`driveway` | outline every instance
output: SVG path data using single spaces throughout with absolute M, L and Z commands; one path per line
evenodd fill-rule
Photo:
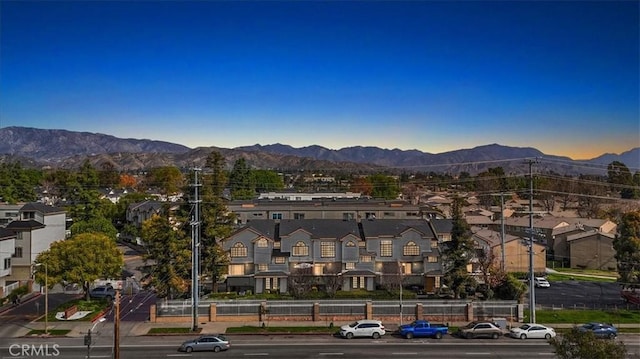
M 620 286 L 618 283 L 606 282 L 600 282 L 578 281 L 572 281 L 552 282 L 550 288 L 535 288 L 536 300 L 536 305 L 548 308 L 578 308 L 607 309 L 624 307 L 627 305 L 620 296 Z

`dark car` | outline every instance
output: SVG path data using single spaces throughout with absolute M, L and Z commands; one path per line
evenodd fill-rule
M 100 286 L 90 290 L 89 294 L 91 298 L 102 299 L 107 299 L 108 301 L 112 300 L 115 296 L 115 289 L 110 285 L 106 285 L 104 286 Z
M 224 336 L 220 335 L 205 335 L 192 340 L 189 340 L 182 343 L 178 350 L 183 352 L 204 351 L 211 351 L 218 352 L 224 350 L 228 350 L 230 347 L 230 343 Z
M 608 338 L 612 339 L 617 337 L 617 328 L 610 324 L 594 322 L 590 322 L 578 327 L 578 330 L 582 332 L 591 332 L 598 338 Z

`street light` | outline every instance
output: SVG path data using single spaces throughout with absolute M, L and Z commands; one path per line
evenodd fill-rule
M 400 326 L 404 325 L 403 324 L 403 282 L 404 264 L 400 263 L 400 261 L 397 262 L 398 266 L 400 281 L 400 289 L 399 293 L 400 305 Z
M 45 269 L 45 328 L 44 332 L 46 337 L 48 334 L 48 265 L 44 262 L 40 263 L 38 263 L 34 266 L 38 267 L 42 265 L 44 265 Z
M 87 345 L 87 354 L 86 358 L 89 359 L 90 357 L 90 353 L 92 341 L 92 332 L 98 324 L 103 322 L 107 319 L 103 317 L 100 317 L 88 331 L 87 335 L 85 337 L 85 345 Z

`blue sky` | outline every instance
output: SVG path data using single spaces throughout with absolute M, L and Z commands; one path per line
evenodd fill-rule
M 545 153 L 581 159 L 640 147 L 640 4 L 636 1 L 273 1 L 111 1 L 1 1 L 0 6 L 0 127 L 19 126 L 105 133 L 119 137 L 164 140 L 192 147 L 211 146 L 230 148 L 244 145 L 281 143 L 299 147 L 315 144 L 334 149 L 358 145 L 417 150 L 436 153 L 494 143 L 510 146 L 534 147 Z

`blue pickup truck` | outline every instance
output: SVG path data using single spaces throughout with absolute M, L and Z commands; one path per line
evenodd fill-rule
M 448 333 L 448 327 L 444 324 L 433 324 L 427 321 L 423 320 L 417 320 L 409 324 L 403 325 L 399 327 L 399 334 L 405 338 L 410 339 L 416 337 L 426 337 L 440 339 Z

